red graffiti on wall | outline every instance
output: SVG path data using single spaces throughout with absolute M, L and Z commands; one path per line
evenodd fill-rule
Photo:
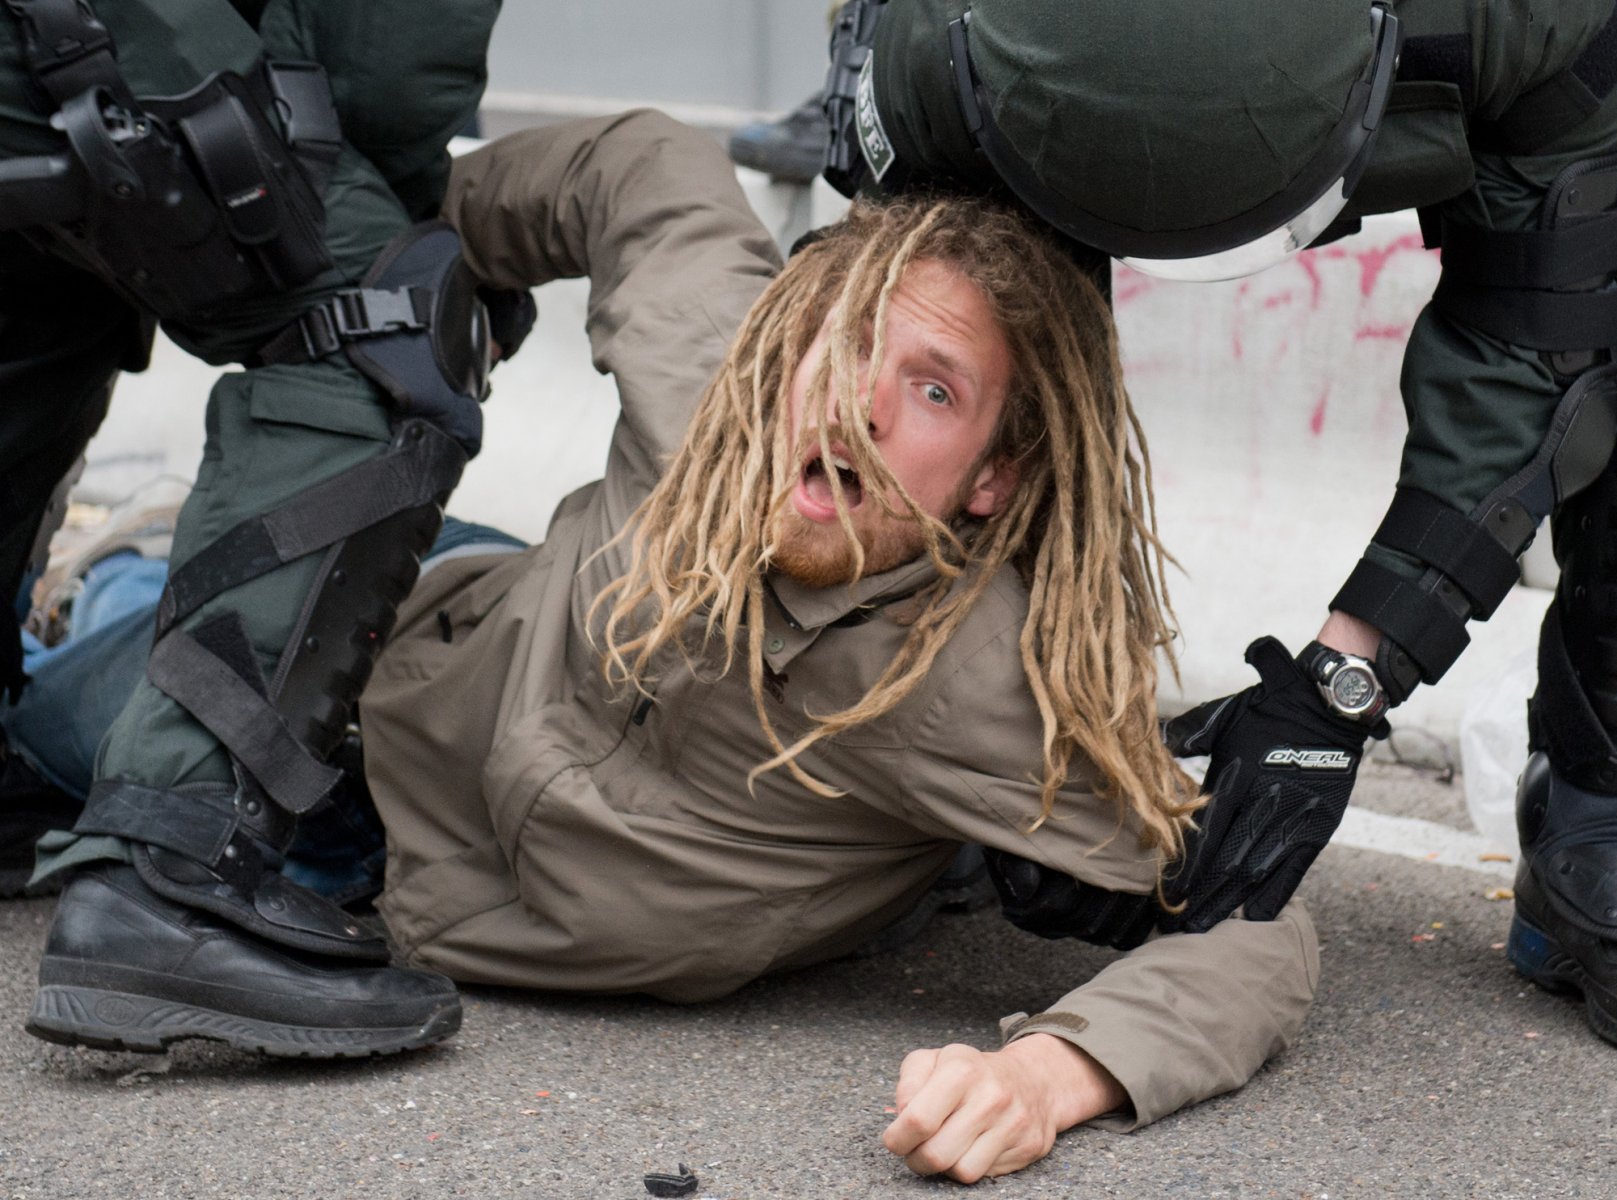
M 1311 344 L 1321 361 L 1314 403 L 1307 409 L 1306 426 L 1317 437 L 1325 431 L 1335 369 L 1329 345 L 1340 345 L 1340 327 L 1346 313 L 1353 342 L 1406 342 L 1425 297 L 1409 292 L 1409 278 L 1436 280 L 1436 252 L 1425 251 L 1419 234 L 1411 232 L 1383 242 L 1355 238 L 1298 254 L 1285 263 L 1237 284 L 1230 306 L 1216 305 L 1191 310 L 1202 320 L 1228 321 L 1225 332 L 1232 361 L 1249 363 L 1261 381 L 1276 373 L 1281 363 Z M 1114 303 L 1120 310 L 1138 304 L 1170 285 L 1119 267 L 1114 275 Z M 1129 370 L 1161 371 L 1168 363 L 1130 360 Z M 1342 285 L 1356 287 L 1355 303 L 1345 304 L 1340 291 Z M 1430 256 L 1432 265 L 1407 263 L 1408 256 Z

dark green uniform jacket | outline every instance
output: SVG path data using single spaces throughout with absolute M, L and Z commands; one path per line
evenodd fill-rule
M 1427 218 L 1500 230 L 1536 229 L 1547 190 L 1566 166 L 1617 151 L 1617 92 L 1598 96 L 1603 64 L 1617 61 L 1617 25 L 1612 0 L 1399 0 L 1393 5 L 1407 32 L 1399 79 L 1372 166 L 1355 193 L 1350 211 L 1372 213 L 1420 206 Z M 1543 440 L 1566 381 L 1558 381 L 1543 356 L 1468 328 L 1428 308 L 1416 323 L 1406 352 L 1402 388 L 1409 424 L 1400 480 L 1467 511 L 1532 457 Z M 1544 129 L 1520 128 L 1524 99 L 1544 87 L 1558 88 L 1591 79 L 1598 107 L 1546 136 Z

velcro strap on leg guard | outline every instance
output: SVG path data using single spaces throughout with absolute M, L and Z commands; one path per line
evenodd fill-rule
M 244 788 L 233 790 L 217 785 L 188 785 L 173 789 L 156 789 L 114 780 L 96 782 L 74 831 L 80 833 L 119 836 L 132 841 L 134 864 L 149 887 L 176 902 L 210 911 L 253 933 L 293 948 L 369 961 L 387 961 L 386 943 L 330 902 L 280 875 L 277 844 L 284 845 L 291 837 L 291 820 Z M 255 828 L 271 838 L 267 842 L 254 833 Z
M 136 844 L 132 860 L 143 881 L 157 893 L 182 904 L 214 913 L 253 934 L 295 949 L 369 962 L 386 963 L 390 957 L 385 939 L 373 933 L 329 900 L 296 884 L 274 870 L 262 870 L 244 886 L 239 878 L 201 873 L 194 862 L 148 845 Z
M 215 783 L 160 790 L 121 780 L 99 780 L 93 784 L 73 832 L 81 834 L 122 837 L 171 849 L 203 864 L 217 863 L 229 843 L 237 836 L 244 817 L 238 807 L 238 792 Z M 291 827 L 288 821 L 284 832 L 290 837 Z
M 307 730 L 341 729 L 396 607 L 413 580 L 421 551 L 421 525 L 428 541 L 441 519 L 440 505 L 457 480 L 466 457 L 457 444 L 424 421 L 412 421 L 402 428 L 388 452 L 322 483 L 268 514 L 243 522 L 172 573 L 161 602 L 147 677 L 220 740 L 266 805 L 293 815 L 309 810 L 332 792 L 342 774 L 322 761 L 331 739 L 308 736 Z M 238 615 L 231 611 L 186 631 L 178 623 L 225 591 L 320 550 L 328 550 L 315 590 L 334 587 L 374 601 L 339 630 L 334 625 L 325 662 L 330 664 L 310 698 L 308 681 L 295 697 L 297 730 L 276 705 L 299 648 L 313 658 L 318 652 L 318 634 L 308 633 L 309 618 L 325 608 L 312 596 L 293 634 L 273 687 L 267 684 Z M 348 573 L 362 580 L 368 571 L 387 578 L 380 590 L 359 584 L 342 587 Z M 389 559 L 387 540 L 397 538 L 408 572 Z M 359 556 L 350 564 L 341 553 L 352 542 Z
M 1412 488 L 1400 487 L 1373 539 L 1378 545 L 1401 552 L 1443 572 L 1465 593 L 1478 620 L 1488 619 L 1521 575 L 1515 554 L 1495 539 L 1493 526 L 1510 531 L 1524 523 L 1530 536 L 1534 522 L 1511 519 L 1512 514 L 1502 511 L 1493 522 L 1481 526 L 1432 495 Z
M 282 506 L 241 522 L 172 572 L 158 607 L 158 637 L 215 596 L 332 544 L 403 510 L 439 502 L 457 483 L 467 457 L 459 446 L 424 420 L 404 423 L 388 452 L 311 487 Z
M 1437 682 L 1458 657 L 1470 640 L 1465 627 L 1469 605 L 1459 589 L 1445 577 L 1439 577 L 1433 591 L 1367 558 L 1359 561 L 1329 607 L 1365 621 L 1377 628 L 1408 655 L 1419 670 L 1422 681 Z
M 273 800 L 289 812 L 302 814 L 327 797 L 341 779 L 341 772 L 311 755 L 296 739 L 283 716 L 269 703 L 260 687 L 255 689 L 224 656 L 211 652 L 184 630 L 175 628 L 154 644 L 146 674 L 154 685 L 189 712 L 220 741 Z M 252 651 L 234 613 L 230 619 L 248 656 Z
M 394 626 L 398 607 L 414 585 L 421 561 L 442 524 L 442 511 L 436 504 L 404 511 L 343 540 L 325 555 L 295 636 L 288 640 L 270 682 L 270 693 L 298 741 L 323 758 L 339 747 L 348 729 L 351 711 L 369 677 L 376 654 Z

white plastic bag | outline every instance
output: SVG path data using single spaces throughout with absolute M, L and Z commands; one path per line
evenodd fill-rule
M 1517 782 L 1527 760 L 1526 705 L 1536 684 L 1536 652 L 1526 651 L 1514 657 L 1496 677 L 1472 690 L 1460 725 L 1460 747 L 1465 797 L 1468 814 L 1493 851 L 1517 855 L 1518 839 L 1515 821 L 1515 798 Z

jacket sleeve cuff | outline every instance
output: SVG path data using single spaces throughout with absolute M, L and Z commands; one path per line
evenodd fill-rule
M 1291 1045 L 1309 1011 L 1318 979 L 1318 948 L 1313 923 L 1295 900 L 1272 923 L 1232 918 L 1204 934 L 1177 934 L 1156 938 L 1117 960 L 1041 1014 L 1008 1016 L 1001 1024 L 1005 1042 L 1039 1032 L 1059 1037 L 1089 1054 L 1119 1081 L 1133 1109 L 1104 1114 L 1095 1121 L 1108 1129 L 1129 1130 L 1147 1125 L 1186 1105 L 1241 1087 L 1268 1059 Z
M 1088 1019 L 1069 1012 L 1053 1011 L 1030 1015 L 1024 1012 L 1012 1014 L 1000 1020 L 1002 1045 L 1031 1034 L 1044 1033 L 1059 1037 L 1085 1051 L 1118 1080 L 1128 1095 L 1128 1102 L 1121 1108 L 1098 1116 L 1085 1123 L 1120 1132 L 1129 1132 L 1149 1122 L 1140 1119 L 1135 1087 L 1131 1086 L 1123 1056 L 1114 1056 L 1120 1061 L 1107 1061 L 1106 1052 L 1109 1047 L 1106 1039 L 1093 1036 Z

